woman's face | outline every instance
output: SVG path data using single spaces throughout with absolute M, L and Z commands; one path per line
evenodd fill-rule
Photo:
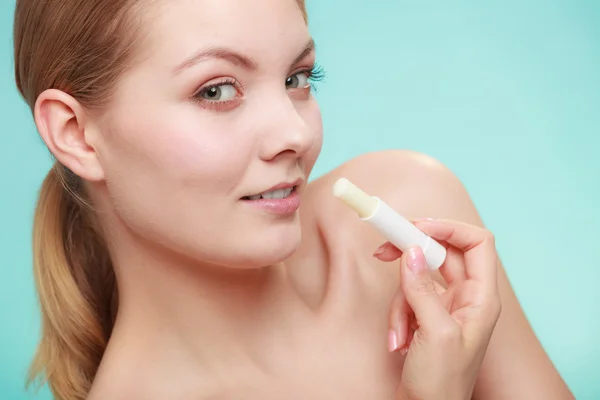
M 104 171 L 108 203 L 123 225 L 136 236 L 202 262 L 240 267 L 256 267 L 281 261 L 295 250 L 300 240 L 299 199 L 322 145 L 322 126 L 319 108 L 311 93 L 311 80 L 319 78 L 314 68 L 315 53 L 302 12 L 295 0 L 176 0 L 158 4 L 143 42 L 144 58 L 122 77 L 110 106 L 101 123 L 102 141 L 96 148 Z

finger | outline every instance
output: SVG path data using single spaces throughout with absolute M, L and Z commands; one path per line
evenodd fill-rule
M 408 336 L 412 311 L 406 300 L 403 292 L 401 288 L 399 288 L 395 294 L 390 307 L 389 316 L 388 348 L 390 352 L 396 351 L 404 347 L 407 343 Z
M 390 242 L 386 242 L 379 247 L 374 253 L 373 256 L 383 261 L 394 261 L 402 256 L 403 252 Z M 434 280 L 433 282 L 437 293 L 441 295 L 446 290 L 441 284 Z M 401 295 L 402 299 L 405 298 Z
M 395 246 L 391 242 L 387 242 L 382 245 L 374 252 L 373 256 L 383 261 L 387 262 L 396 260 L 402 256 L 402 251 Z
M 453 248 L 449 248 L 447 251 L 447 258 L 445 263 L 439 269 L 440 273 L 446 282 L 449 283 L 466 279 L 466 275 L 462 266 L 462 253 Z M 386 242 L 378 247 L 373 256 L 384 262 L 389 262 L 394 261 L 402 256 L 403 252 L 390 242 Z
M 497 283 L 497 256 L 494 237 L 487 229 L 482 228 L 457 221 L 445 220 L 426 220 L 417 222 L 417 226 L 425 233 L 435 239 L 444 241 L 460 250 L 464 252 L 465 268 L 465 272 L 467 277 L 495 287 Z
M 434 288 L 438 296 L 441 296 L 446 292 L 446 288 L 445 288 L 439 283 L 434 280 L 433 279 Z
M 401 287 L 399 287 L 391 303 L 389 314 L 389 334 L 388 343 L 389 351 L 400 351 L 405 353 L 411 341 L 415 331 L 418 327 L 412 310 L 407 302 Z M 385 251 L 390 251 L 392 254 L 401 253 L 397 248 L 388 242 L 381 246 Z M 441 296 L 447 291 L 440 283 L 433 281 L 435 291 Z M 444 298 L 441 298 L 445 308 Z
M 412 341 L 414 337 L 415 332 L 418 328 L 414 315 L 412 315 L 411 320 L 409 324 L 408 335 L 406 342 L 404 346 L 400 348 L 399 352 L 404 355 L 407 353 Z
M 467 278 L 463 264 L 463 252 L 458 250 L 447 243 L 443 241 L 438 240 L 443 247 L 446 248 L 446 260 L 438 270 L 444 279 L 449 284 L 463 281 Z M 418 223 L 422 221 L 432 220 L 429 218 L 424 218 L 420 219 L 414 219 L 410 221 L 418 228 Z
M 444 306 L 437 292 L 431 275 L 425 264 L 425 258 L 422 250 L 418 247 L 413 247 L 404 254 L 401 259 L 401 280 L 405 298 L 408 304 L 414 313 L 420 329 L 426 334 L 434 334 L 437 332 L 444 331 L 452 325 L 456 324 Z
M 440 273 L 446 282 L 450 284 L 457 282 L 461 282 L 467 279 L 464 264 L 464 253 L 456 248 L 449 246 L 447 249 L 446 258 L 442 266 L 438 269 Z

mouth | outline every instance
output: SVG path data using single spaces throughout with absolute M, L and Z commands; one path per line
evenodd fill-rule
M 287 198 L 297 191 L 298 185 L 291 186 L 293 187 L 277 189 L 258 194 L 249 196 L 245 196 L 240 199 L 244 200 L 249 201 L 254 201 L 264 199 L 285 199 Z

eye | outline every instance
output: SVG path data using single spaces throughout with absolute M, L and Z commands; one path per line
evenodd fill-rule
M 286 89 L 308 89 L 306 88 L 316 89 L 315 84 L 317 82 L 323 81 L 325 76 L 325 72 L 321 66 L 315 63 L 312 67 L 304 70 L 299 71 L 294 74 L 290 76 L 286 79 Z
M 232 100 L 236 98 L 237 91 L 233 84 L 227 83 L 223 83 L 221 84 L 213 85 L 203 89 L 198 93 L 198 97 L 206 100 L 218 102 L 224 102 Z
M 286 79 L 286 89 L 306 88 L 310 85 L 309 80 L 310 76 L 309 72 L 304 71 L 295 74 L 291 76 Z

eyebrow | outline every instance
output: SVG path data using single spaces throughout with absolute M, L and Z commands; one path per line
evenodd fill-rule
M 184 70 L 193 66 L 203 61 L 210 59 L 221 59 L 248 70 L 256 70 L 258 63 L 251 58 L 242 54 L 223 47 L 213 47 L 198 52 L 174 68 L 173 75 L 176 75 L 180 73 Z M 304 48 L 294 60 L 291 65 L 293 65 L 304 59 L 309 54 L 315 50 L 315 44 L 314 39 L 311 38 Z

